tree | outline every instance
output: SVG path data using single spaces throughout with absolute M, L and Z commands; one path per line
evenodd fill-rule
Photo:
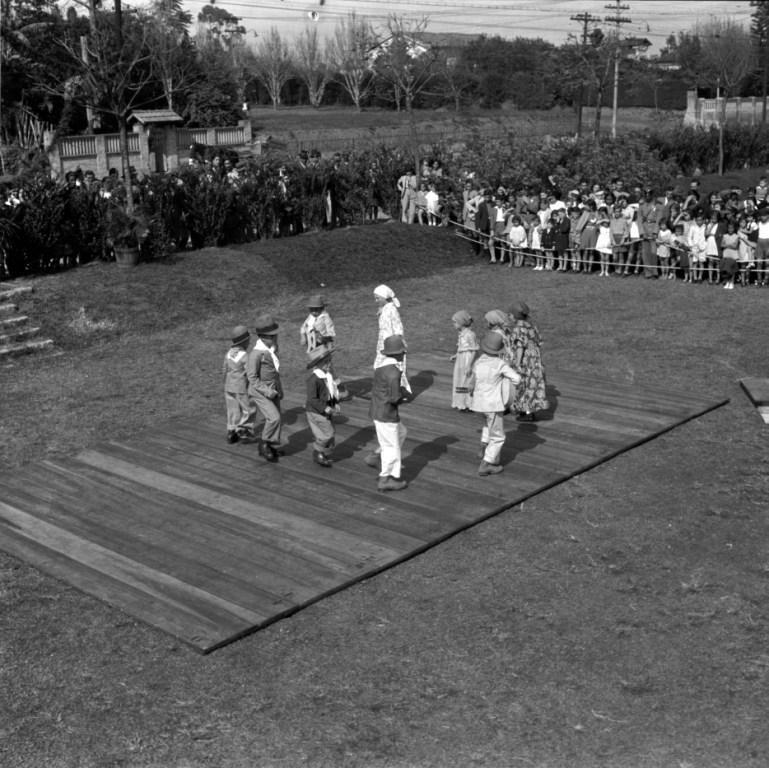
M 372 51 L 376 44 L 376 39 L 369 23 L 364 19 L 359 18 L 353 11 L 347 18 L 341 18 L 335 29 L 334 34 L 329 46 L 330 59 L 335 71 L 335 78 L 349 95 L 357 110 L 360 111 L 363 100 L 368 96 L 373 84 Z
M 212 5 L 206 5 L 200 12 L 197 18 L 201 35 L 206 40 L 218 40 L 223 47 L 227 48 L 233 39 L 244 36 L 247 30 L 240 23 L 240 17 L 235 16 L 223 8 Z
M 321 50 L 318 38 L 317 27 L 307 27 L 296 40 L 296 47 L 295 68 L 297 74 L 307 88 L 309 103 L 316 108 L 321 105 L 325 90 L 331 77 L 327 58 Z
M 254 76 L 266 87 L 275 110 L 281 102 L 281 91 L 291 77 L 293 70 L 293 62 L 288 47 L 276 27 L 272 27 L 268 35 L 260 40 L 252 64 Z
M 458 56 L 448 51 L 440 51 L 437 56 L 434 64 L 435 82 L 443 96 L 450 97 L 456 112 L 460 111 L 463 101 L 477 83 L 477 79 L 464 56 Z
M 769 70 L 769 0 L 751 0 L 750 4 L 754 9 L 751 15 L 751 24 L 750 31 L 757 54 L 757 59 L 760 63 L 761 72 L 762 100 L 762 124 L 767 122 L 767 86 Z

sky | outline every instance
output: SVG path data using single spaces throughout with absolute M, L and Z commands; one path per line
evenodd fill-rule
M 405 0 L 214 0 L 216 5 L 241 18 L 249 33 L 249 41 L 256 44 L 259 35 L 275 27 L 288 39 L 299 35 L 306 26 L 316 26 L 321 39 L 332 36 L 338 20 L 353 11 L 359 16 L 367 17 L 374 25 L 383 28 L 391 14 L 414 20 L 428 17 L 427 31 L 495 35 L 509 38 L 520 37 L 542 38 L 556 45 L 566 42 L 569 35 L 581 35 L 582 25 L 569 17 L 586 12 L 600 18 L 617 15 L 615 2 L 604 0 L 427 0 L 420 2 Z M 623 35 L 645 37 L 653 43 L 649 53 L 659 52 L 669 34 L 689 29 L 714 17 L 727 18 L 749 25 L 750 5 L 747 0 L 622 0 L 620 16 L 631 20 L 621 26 Z M 184 8 L 195 16 L 210 0 L 184 0 Z M 317 12 L 317 21 L 310 18 L 311 12 Z

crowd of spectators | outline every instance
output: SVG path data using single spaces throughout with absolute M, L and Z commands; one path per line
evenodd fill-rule
M 491 264 L 506 264 L 512 267 L 531 266 L 534 270 L 595 274 L 600 277 L 642 275 L 649 279 L 679 279 L 694 283 L 722 284 L 725 289 L 732 289 L 735 284 L 762 286 L 769 284 L 769 183 L 763 175 L 756 186 L 744 190 L 736 186 L 703 195 L 699 180 L 693 180 L 686 189 L 670 184 L 664 191 L 626 185 L 622 178 L 615 178 L 606 184 L 584 182 L 564 193 L 553 175 L 540 186 L 529 185 L 511 189 L 478 181 L 471 172 L 462 179 L 461 211 L 457 200 L 448 194 L 444 199 L 435 192 L 443 173 L 439 163 L 425 164 L 421 174 L 404 174 L 397 183 L 401 201 L 401 220 L 406 223 L 453 224 Z

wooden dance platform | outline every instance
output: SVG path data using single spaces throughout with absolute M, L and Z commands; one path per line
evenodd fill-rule
M 551 411 L 532 424 L 508 420 L 503 474 L 485 478 L 477 476 L 480 417 L 449 408 L 452 365 L 445 357 L 409 354 L 409 370 L 416 398 L 400 411 L 409 434 L 404 450 L 404 477 L 411 483 L 405 491 L 388 494 L 376 492 L 377 472 L 362 461 L 375 439 L 367 414 L 370 371 L 349 386 L 356 396 L 344 406 L 338 421 L 334 468 L 324 469 L 312 463 L 311 440 L 299 398 L 286 400 L 286 456 L 275 465 L 259 458 L 256 443 L 228 445 L 224 439 L 224 413 L 169 422 L 124 442 L 108 441 L 84 450 L 74 458 L 33 463 L 0 480 L 0 548 L 205 652 L 212 651 L 332 593 L 421 552 L 461 530 L 726 402 L 723 398 L 637 387 L 548 370 Z

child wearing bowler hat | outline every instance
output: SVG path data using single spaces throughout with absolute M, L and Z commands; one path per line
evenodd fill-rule
M 505 351 L 504 338 L 496 331 L 489 331 L 482 339 L 480 345 L 480 354 L 473 364 L 471 378 L 472 396 L 471 410 L 481 414 L 484 420 L 481 442 L 481 462 L 477 471 L 481 477 L 499 473 L 503 471 L 500 461 L 501 450 L 505 442 L 504 419 L 505 403 L 503 393 L 503 382 L 507 379 L 516 385 L 520 383 L 522 377 L 506 363 L 501 358 Z
M 309 313 L 300 330 L 300 338 L 308 353 L 322 344 L 331 348 L 334 344 L 336 334 L 333 322 L 326 308 L 326 303 L 323 296 L 317 294 L 310 297 L 308 304 Z
M 327 468 L 333 466 L 330 455 L 335 443 L 335 432 L 332 415 L 338 410 L 339 393 L 331 368 L 333 350 L 325 346 L 319 346 L 308 353 L 307 367 L 310 372 L 307 381 L 306 418 L 314 438 L 313 451 L 313 460 L 321 466 Z
M 408 484 L 401 477 L 401 462 L 402 446 L 406 437 L 406 430 L 401 422 L 399 414 L 399 405 L 407 399 L 408 391 L 402 385 L 402 373 L 399 365 L 406 351 L 405 343 L 401 335 L 391 335 L 385 339 L 381 351 L 382 361 L 374 370 L 369 415 L 373 420 L 379 445 L 379 456 L 372 454 L 365 461 L 371 466 L 380 465 L 378 491 L 396 491 L 404 489 Z
M 257 317 L 255 332 L 257 336 L 257 341 L 248 356 L 246 367 L 246 373 L 248 381 L 248 393 L 264 421 L 259 448 L 259 452 L 267 461 L 274 462 L 278 460 L 282 426 L 281 405 L 283 394 L 279 370 L 280 366 L 277 343 L 278 325 L 270 314 L 265 314 Z
M 250 340 L 249 332 L 245 326 L 239 325 L 232 330 L 232 345 L 226 354 L 223 365 L 224 389 L 227 417 L 227 442 L 236 443 L 240 438 L 248 433 L 247 425 L 250 421 L 253 413 L 248 396 L 248 383 L 246 374 L 247 350 Z

